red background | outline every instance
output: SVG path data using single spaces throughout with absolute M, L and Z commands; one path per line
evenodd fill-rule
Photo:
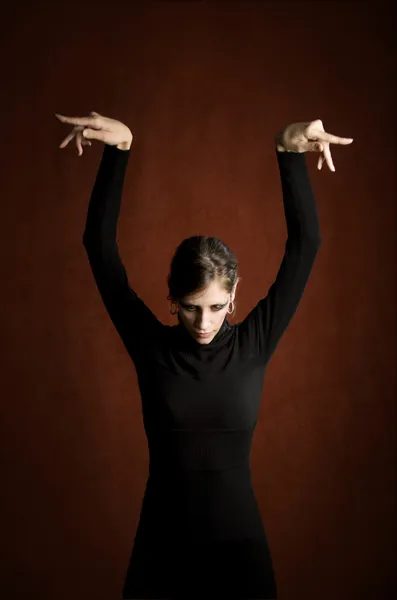
M 79 159 L 75 145 L 57 149 L 71 128 L 56 121 L 54 112 L 83 116 L 93 110 L 127 123 L 135 135 L 125 185 L 117 242 L 132 286 L 165 325 L 177 323 L 169 313 L 166 279 L 172 254 L 181 240 L 196 233 L 219 236 L 235 251 L 241 265 L 235 321 L 241 321 L 272 284 L 283 256 L 286 229 L 273 136 L 286 123 L 321 118 L 329 133 L 355 138 L 351 147 L 332 147 L 336 172 L 316 170 L 317 154 L 307 158 L 320 218 L 322 245 L 300 306 L 269 364 L 252 452 L 253 480 L 272 551 L 281 600 L 393 599 L 396 591 L 395 448 L 396 339 L 395 26 L 390 2 L 371 2 L 233 1 L 20 3 L 2 13 L 1 34 L 1 283 L 1 426 L 2 483 L 0 512 L 2 523 L 0 596 L 8 599 L 119 600 L 137 523 L 149 463 L 135 369 L 101 303 L 82 243 L 87 207 L 104 145 L 94 142 Z

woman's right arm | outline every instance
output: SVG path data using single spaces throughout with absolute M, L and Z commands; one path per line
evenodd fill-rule
M 112 321 L 131 356 L 135 359 L 139 351 L 143 349 L 142 344 L 153 336 L 162 325 L 130 286 L 125 268 L 119 254 L 117 242 L 117 223 L 121 205 L 123 184 L 130 151 L 125 151 L 106 145 L 91 196 L 83 238 L 83 242 L 98 289 L 106 309 Z
M 163 326 L 130 286 L 125 268 L 119 255 L 117 241 L 117 224 L 120 211 L 125 175 L 130 154 L 132 135 L 128 128 L 117 121 L 100 117 L 106 125 L 100 130 L 100 121 L 96 120 L 96 128 L 92 128 L 92 122 L 87 125 L 75 122 L 80 141 L 83 146 L 82 131 L 88 128 L 89 138 L 105 142 L 102 158 L 91 195 L 83 237 L 83 241 L 95 281 L 105 307 L 131 357 L 134 361 L 143 354 L 144 348 Z M 89 120 L 83 118 L 78 121 Z

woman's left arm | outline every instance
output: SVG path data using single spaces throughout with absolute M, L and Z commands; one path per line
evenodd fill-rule
M 288 235 L 283 259 L 275 280 L 269 289 L 266 297 L 262 298 L 239 326 L 241 337 L 267 363 L 297 309 L 314 264 L 321 242 L 321 237 L 315 200 L 310 182 L 304 153 L 308 151 L 318 151 L 322 153 L 318 162 L 318 170 L 325 161 L 331 170 L 335 171 L 329 147 L 331 143 L 342 144 L 350 144 L 353 140 L 349 138 L 341 138 L 325 132 L 320 119 L 309 123 L 296 123 L 289 125 L 277 134 L 275 140 L 282 187 L 282 192 Z

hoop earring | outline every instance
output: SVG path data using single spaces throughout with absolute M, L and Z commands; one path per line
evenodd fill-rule
M 229 312 L 229 308 L 227 312 L 229 314 L 231 314 L 235 311 L 234 300 L 231 301 L 231 302 L 233 306 L 232 310 L 230 311 Z

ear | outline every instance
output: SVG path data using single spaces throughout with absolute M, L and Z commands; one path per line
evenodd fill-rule
M 240 281 L 240 278 L 238 278 L 232 290 L 231 295 L 231 299 L 234 300 L 236 292 L 237 286 Z

